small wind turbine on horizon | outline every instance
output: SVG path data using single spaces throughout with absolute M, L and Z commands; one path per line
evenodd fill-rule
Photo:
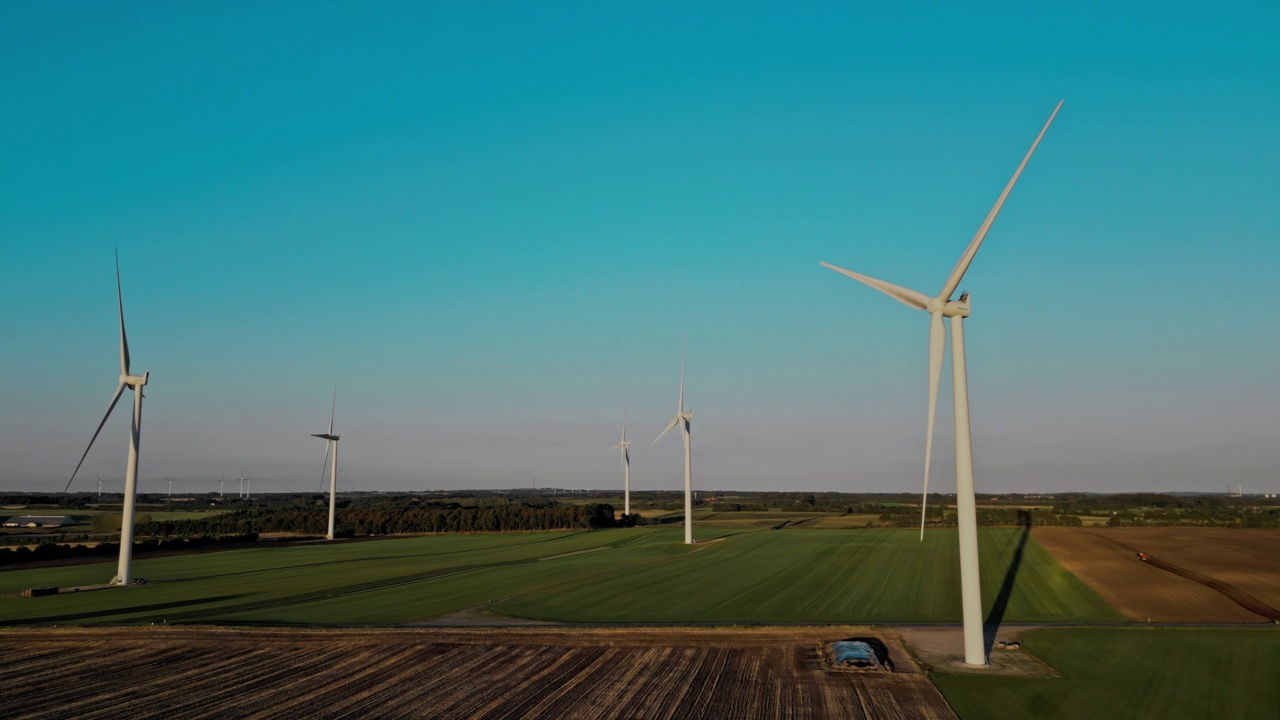
M 98 484 L 97 496 L 101 498 L 103 482 L 100 476 L 96 476 Z
M 171 497 L 172 495 L 172 486 L 175 478 L 166 477 L 165 479 L 168 481 L 168 496 Z
M 624 402 L 624 422 L 622 428 L 621 441 L 611 449 L 620 449 L 621 460 L 624 479 L 624 515 L 630 516 L 629 491 L 629 448 L 631 444 L 626 438 L 627 415 L 625 400 Z
M 976 520 L 976 503 L 974 483 L 963 326 L 963 319 L 971 314 L 968 292 L 963 292 L 957 300 L 951 299 L 1016 182 L 1062 105 L 1060 100 L 936 297 L 821 262 L 822 265 L 871 287 L 910 307 L 930 313 L 929 356 L 929 399 L 921 521 L 921 541 L 924 533 L 925 512 L 937 396 L 945 350 L 946 335 L 943 318 L 950 318 L 952 343 L 953 399 L 957 485 L 957 515 L 960 551 L 965 663 L 971 665 L 985 665 Z
M 693 544 L 692 523 L 691 451 L 690 423 L 693 416 L 692 411 L 686 412 L 683 406 L 683 392 L 685 361 L 685 352 L 688 340 L 682 340 L 682 346 L 680 380 L 677 413 L 670 423 L 654 441 L 654 445 L 673 428 L 679 425 L 682 431 L 685 454 L 684 472 L 685 510 L 685 544 Z
M 337 476 L 336 472 L 338 443 L 340 436 L 334 433 L 334 422 L 336 411 L 336 386 L 335 388 L 331 408 L 331 416 L 328 433 L 314 434 L 310 436 L 324 439 L 326 443 L 324 463 L 322 467 L 321 482 L 323 487 L 324 472 L 326 468 L 330 469 L 330 496 L 328 520 L 327 539 L 332 540 L 335 536 Z M 332 448 L 333 462 L 329 468 L 329 460 L 330 450 Z
M 225 473 L 220 481 L 219 497 L 221 498 L 224 497 Z
M 120 354 L 121 372 L 116 390 L 102 419 L 64 489 L 64 494 L 68 490 L 93 444 L 126 389 L 131 388 L 134 394 L 129 450 L 126 470 L 118 567 L 117 573 L 110 584 L 128 586 L 132 581 L 131 566 L 140 442 L 140 436 L 143 389 L 149 381 L 149 369 L 141 377 L 130 374 L 130 357 L 125 326 L 118 256 L 118 251 L 116 257 L 117 294 L 120 329 Z

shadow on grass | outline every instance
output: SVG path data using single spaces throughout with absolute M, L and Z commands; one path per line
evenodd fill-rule
M 992 652 L 998 631 L 1006 612 L 1007 608 L 1022 560 L 1032 524 L 1030 512 L 1023 510 L 1019 510 L 1019 519 L 1022 526 L 1022 531 L 1016 548 L 1012 556 L 1000 590 L 984 623 L 984 644 L 987 657 Z
M 131 606 L 52 616 L 6 621 L 4 625 L 47 624 L 52 624 L 130 614 L 164 610 L 236 599 L 245 596 L 241 594 L 236 594 L 152 604 Z

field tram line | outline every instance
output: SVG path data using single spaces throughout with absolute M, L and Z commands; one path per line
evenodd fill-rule
M 602 676 L 607 676 L 609 666 L 625 659 L 625 654 L 617 648 L 590 647 L 578 649 L 579 659 L 574 665 L 573 672 L 568 681 L 552 688 L 547 692 L 530 693 L 535 702 L 527 715 L 504 713 L 501 717 L 517 720 L 522 717 L 545 718 L 553 719 L 562 717 L 562 709 L 567 705 L 571 708 L 575 705 L 593 706 L 588 701 Z
M 581 698 L 572 692 L 581 687 L 597 663 L 608 658 L 609 653 L 605 648 L 590 647 L 561 648 L 552 646 L 543 648 L 539 655 L 563 655 L 567 659 L 556 670 L 548 671 L 504 697 L 499 696 L 496 701 L 490 701 L 477 716 L 517 720 L 523 717 L 559 717 L 576 702 L 564 702 L 564 698 Z M 521 698 L 515 706 L 505 704 L 507 697 Z
M 1230 584 L 1157 558 L 1148 554 L 1145 561 L 1149 565 L 1199 584 L 1219 593 L 1246 610 L 1262 617 L 1274 623 L 1280 623 L 1280 611 L 1243 590 Z M 1118 540 L 1095 533 L 1090 534 L 1113 545 L 1131 552 L 1136 556 L 1141 555 L 1140 551 Z
M 368 712 L 360 712 L 358 708 L 370 706 L 377 698 L 377 694 L 386 684 L 384 677 L 388 670 L 402 664 L 415 653 L 413 647 L 402 647 L 391 649 L 375 647 L 356 653 L 346 649 L 341 659 L 334 665 L 325 668 L 325 679 L 333 677 L 341 678 L 340 682 L 325 684 L 324 695 L 332 700 L 327 702 L 321 715 L 327 718 L 354 717 L 368 717 Z M 278 717 L 288 715 L 282 711 L 280 697 L 284 688 L 272 687 L 269 696 L 271 703 L 267 710 L 232 713 L 234 717 L 247 718 Z M 305 697 L 311 693 L 292 693 L 292 697 Z M 297 682 L 288 684 L 290 688 L 297 688 Z
M 256 688 L 250 691 L 238 685 L 233 691 L 221 686 L 196 695 L 188 694 L 185 702 L 167 707 L 145 717 L 198 717 L 203 715 L 213 717 L 226 713 L 235 704 L 223 701 L 229 697 L 237 702 L 246 697 L 251 697 L 262 692 Z M 272 688 L 273 701 L 278 702 L 282 693 L 297 686 L 314 682 L 314 673 L 327 671 L 333 662 L 340 662 L 344 659 L 341 650 L 333 648 L 307 648 L 308 652 L 296 656 L 291 650 L 282 652 L 280 648 L 272 648 L 264 653 L 271 661 L 282 655 L 288 655 L 287 660 L 279 664 L 287 664 L 296 678 L 278 689 Z M 216 711 L 210 714 L 209 707 L 215 707 Z M 232 664 L 238 666 L 239 656 Z
M 196 714 L 182 711 L 184 707 L 207 708 L 209 703 L 201 699 L 207 692 L 195 695 L 203 685 L 200 681 L 206 676 L 225 672 L 232 673 L 245 658 L 239 654 L 228 656 L 206 648 L 181 659 L 151 664 L 138 669 L 144 672 L 150 670 L 155 679 L 147 685 L 146 699 L 130 709 L 129 716 L 132 720 L 142 720 L 146 718 L 191 717 Z M 264 651 L 262 655 L 270 654 Z
M 51 712 L 66 717 L 102 717 L 91 713 L 89 705 L 114 708 L 131 705 L 137 689 L 134 685 L 139 672 L 160 663 L 170 662 L 183 651 L 177 648 L 150 648 L 126 645 L 103 652 L 102 657 L 112 660 L 110 665 L 105 664 L 88 676 L 91 680 L 85 681 L 86 673 L 80 664 L 70 664 L 75 671 L 74 678 L 54 684 L 51 678 L 39 678 L 34 676 L 20 688 L 20 696 L 25 699 L 21 709 L 29 714 L 15 717 L 47 718 Z
M 443 644 L 429 646 L 422 651 L 427 652 L 437 661 L 425 667 L 419 663 L 416 668 L 418 677 L 412 688 L 415 702 L 432 706 L 432 717 L 446 717 L 440 711 L 442 700 L 455 694 L 459 688 L 468 685 L 459 678 L 472 678 L 482 675 L 485 663 L 492 658 L 485 652 L 489 649 L 472 646 Z M 317 710 L 318 715 L 327 713 L 327 704 L 322 704 Z
M 558 691 L 565 683 L 564 678 L 574 678 L 594 660 L 596 653 L 582 652 L 582 648 L 563 649 L 551 647 L 544 647 L 535 652 L 528 663 L 537 665 L 537 672 L 524 685 L 525 691 L 529 697 L 541 700 L 544 705 L 549 696 L 562 697 Z M 445 716 L 459 718 L 489 717 L 483 711 L 499 706 L 513 693 L 511 689 L 502 687 L 499 683 L 493 682 L 483 692 L 471 694 L 452 704 Z M 528 711 L 522 716 L 532 718 L 545 717 L 536 711 L 536 707 Z M 553 655 L 551 662 L 538 662 L 545 655 Z
M 129 682 L 138 665 L 132 657 L 143 653 L 136 648 L 116 649 L 112 656 L 118 663 L 100 672 L 86 673 L 80 663 L 70 663 L 77 671 L 72 678 L 60 681 L 33 675 L 28 682 L 16 687 L 5 687 L 5 697 L 11 699 L 21 698 L 21 702 L 15 704 L 20 710 L 12 717 L 27 718 L 42 718 L 55 714 L 81 718 L 85 713 L 74 712 L 74 708 L 93 702 L 96 706 L 99 695 L 122 696 L 129 692 Z
M 404 668 L 381 681 L 379 687 L 380 692 L 366 699 L 363 703 L 348 709 L 347 716 L 362 718 L 369 716 L 368 710 L 376 706 L 379 710 L 378 715 L 393 717 L 422 717 L 424 707 L 434 707 L 432 698 L 420 692 L 423 677 L 427 672 L 424 667 L 416 662 L 408 662 Z

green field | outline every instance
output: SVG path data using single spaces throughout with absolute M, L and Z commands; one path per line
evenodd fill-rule
M 957 539 L 954 530 L 928 532 L 922 544 L 914 530 L 805 531 L 746 532 L 700 547 L 697 552 L 675 561 L 644 566 L 625 573 L 564 583 L 546 591 L 532 591 L 493 606 L 496 611 L 521 617 L 586 622 L 908 622 L 959 621 L 960 611 Z M 1003 621 L 1026 622 L 1083 621 L 1124 621 L 1123 617 L 1059 564 L 1040 544 L 1030 537 L 1009 593 Z M 1011 529 L 982 529 L 980 536 L 984 604 L 989 610 L 1000 592 L 1022 531 Z
M 136 561 L 135 575 L 149 579 L 146 586 L 25 599 L 12 594 L 32 586 L 70 587 L 103 583 L 114 573 L 114 563 L 0 572 L 0 622 L 58 624 L 141 622 L 392 624 L 416 622 L 454 611 L 488 604 L 498 612 L 520 617 L 584 622 L 840 622 L 955 621 L 960 618 L 955 531 L 929 532 L 923 544 L 911 530 L 807 531 L 743 531 L 700 529 L 699 539 L 722 538 L 691 547 L 681 544 L 682 529 L 677 526 L 612 531 L 449 535 L 331 544 L 322 543 L 182 555 Z M 1008 596 L 1005 621 L 1120 621 L 1121 617 L 1059 564 L 1031 538 Z M 989 608 L 999 593 L 1022 531 L 1005 529 L 982 530 L 983 596 Z
M 1079 718 L 1192 720 L 1225 718 L 1271 720 L 1280 714 L 1280 631 L 1274 628 L 1208 629 L 1152 629 L 1146 628 L 1054 629 L 1032 631 L 1023 636 L 1024 647 L 1062 673 L 1062 678 L 1025 678 L 934 673 L 932 679 L 962 720 L 1042 718 Z

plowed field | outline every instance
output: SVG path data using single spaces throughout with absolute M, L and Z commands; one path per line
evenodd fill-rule
M 147 627 L 126 629 L 57 629 L 0 631 L 0 651 L 9 659 L 0 670 L 0 690 L 9 717 L 142 718 L 681 718 L 955 718 L 947 704 L 892 637 L 886 637 L 897 672 L 846 672 L 822 670 L 818 647 L 824 642 L 869 632 L 855 628 L 713 629 L 327 630 Z
M 1162 622 L 1266 622 L 1280 615 L 1280 531 L 1267 529 L 1178 528 L 1174 527 L 1091 529 L 1046 527 L 1034 529 L 1033 535 L 1069 570 L 1132 620 Z M 1136 557 L 1140 550 L 1152 558 L 1146 563 Z

